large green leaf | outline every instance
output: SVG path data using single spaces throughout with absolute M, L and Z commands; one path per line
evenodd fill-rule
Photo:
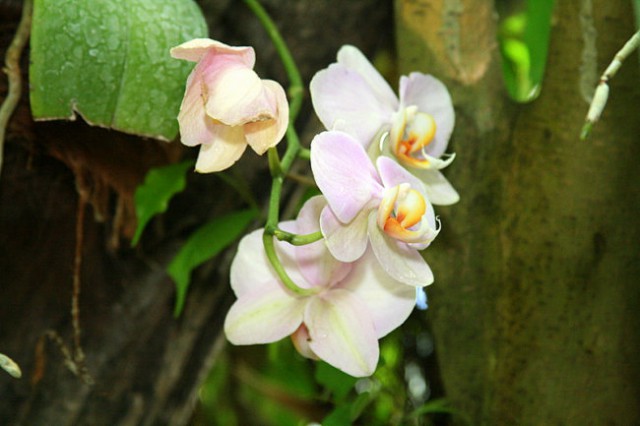
M 30 92 L 32 113 L 35 119 L 74 119 L 77 112 L 90 124 L 113 128 L 125 132 L 170 140 L 176 137 L 178 131 L 176 119 L 187 76 L 193 65 L 170 57 L 170 48 L 190 39 L 207 35 L 206 23 L 197 5 L 191 0 L 35 0 L 31 38 Z
M 183 308 L 192 270 L 207 260 L 215 256 L 237 239 L 248 225 L 252 219 L 256 217 L 257 211 L 253 209 L 249 209 L 228 214 L 212 220 L 193 233 L 170 264 L 167 270 L 175 282 L 177 293 L 174 315 L 178 316 Z
M 165 212 L 172 197 L 186 188 L 186 171 L 193 167 L 194 161 L 188 160 L 183 162 L 162 167 L 151 169 L 147 174 L 144 181 L 136 190 L 134 197 L 135 207 L 137 219 L 137 227 L 131 245 L 134 246 L 138 243 L 144 229 L 151 218 L 157 214 Z

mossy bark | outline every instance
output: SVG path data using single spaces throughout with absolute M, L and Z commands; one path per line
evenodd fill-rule
M 509 101 L 502 86 L 493 2 L 480 0 L 442 1 L 396 0 L 398 43 L 402 73 L 415 70 L 431 73 L 449 84 L 458 118 L 451 147 L 458 155 L 447 174 L 462 196 L 459 204 L 438 210 L 444 226 L 438 241 L 425 252 L 437 278 L 430 290 L 430 311 L 447 397 L 476 424 L 563 425 L 627 425 L 640 423 L 640 364 L 637 357 L 640 347 L 640 284 L 640 228 L 637 219 L 640 209 L 639 168 L 637 164 L 640 153 L 640 74 L 635 57 L 628 61 L 611 83 L 610 102 L 588 141 L 578 140 L 587 106 L 583 93 L 594 69 L 598 76 L 635 29 L 631 2 L 569 0 L 556 2 L 547 67 L 540 97 L 530 104 L 519 105 Z

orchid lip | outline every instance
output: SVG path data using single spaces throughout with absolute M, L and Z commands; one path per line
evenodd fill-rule
M 427 212 L 428 204 L 423 195 L 411 187 L 409 183 L 403 183 L 394 187 L 385 189 L 385 191 L 377 212 L 377 224 L 387 235 L 407 243 L 414 243 L 423 244 L 431 242 L 436 236 L 438 231 L 431 228 L 425 217 Z
M 455 157 L 455 155 L 449 156 L 444 160 L 430 156 L 425 149 L 435 140 L 437 125 L 434 117 L 430 114 L 419 111 L 416 106 L 409 106 L 396 113 L 391 133 L 391 149 L 400 162 L 410 167 L 422 169 L 441 169 L 449 165 Z

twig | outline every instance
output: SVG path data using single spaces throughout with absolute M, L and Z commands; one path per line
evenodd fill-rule
M 23 7 L 22 16 L 14 37 L 5 55 L 5 66 L 2 70 L 8 75 L 8 92 L 6 98 L 0 107 L 0 173 L 1 175 L 3 160 L 4 142 L 7 124 L 17 105 L 20 98 L 22 88 L 21 73 L 19 63 L 22 52 L 30 33 L 32 10 L 32 0 L 25 0 Z
M 635 50 L 640 46 L 640 30 L 634 34 L 616 54 L 613 60 L 606 69 L 602 75 L 599 83 L 597 87 L 583 126 L 580 137 L 583 141 L 588 136 L 594 124 L 598 121 L 607 102 L 609 93 L 608 81 L 616 74 L 625 59 Z

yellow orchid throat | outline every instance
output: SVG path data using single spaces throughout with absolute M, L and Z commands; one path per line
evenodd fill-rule
M 434 140 L 436 132 L 436 122 L 433 116 L 427 113 L 417 111 L 417 107 L 413 106 L 405 108 L 399 112 L 394 122 L 391 134 L 391 145 L 394 153 L 400 162 L 412 167 L 427 169 L 433 166 L 427 157 L 424 153 L 424 149 Z M 423 153 L 423 158 L 417 158 L 412 155 L 418 153 Z
M 421 193 L 411 188 L 409 183 L 404 183 L 391 188 L 387 189 L 379 206 L 377 214 L 377 225 L 388 235 L 396 239 L 409 243 L 429 243 L 432 239 L 432 235 L 428 223 L 423 218 L 427 210 L 428 205 Z M 416 225 L 420 225 L 417 229 L 413 229 Z

